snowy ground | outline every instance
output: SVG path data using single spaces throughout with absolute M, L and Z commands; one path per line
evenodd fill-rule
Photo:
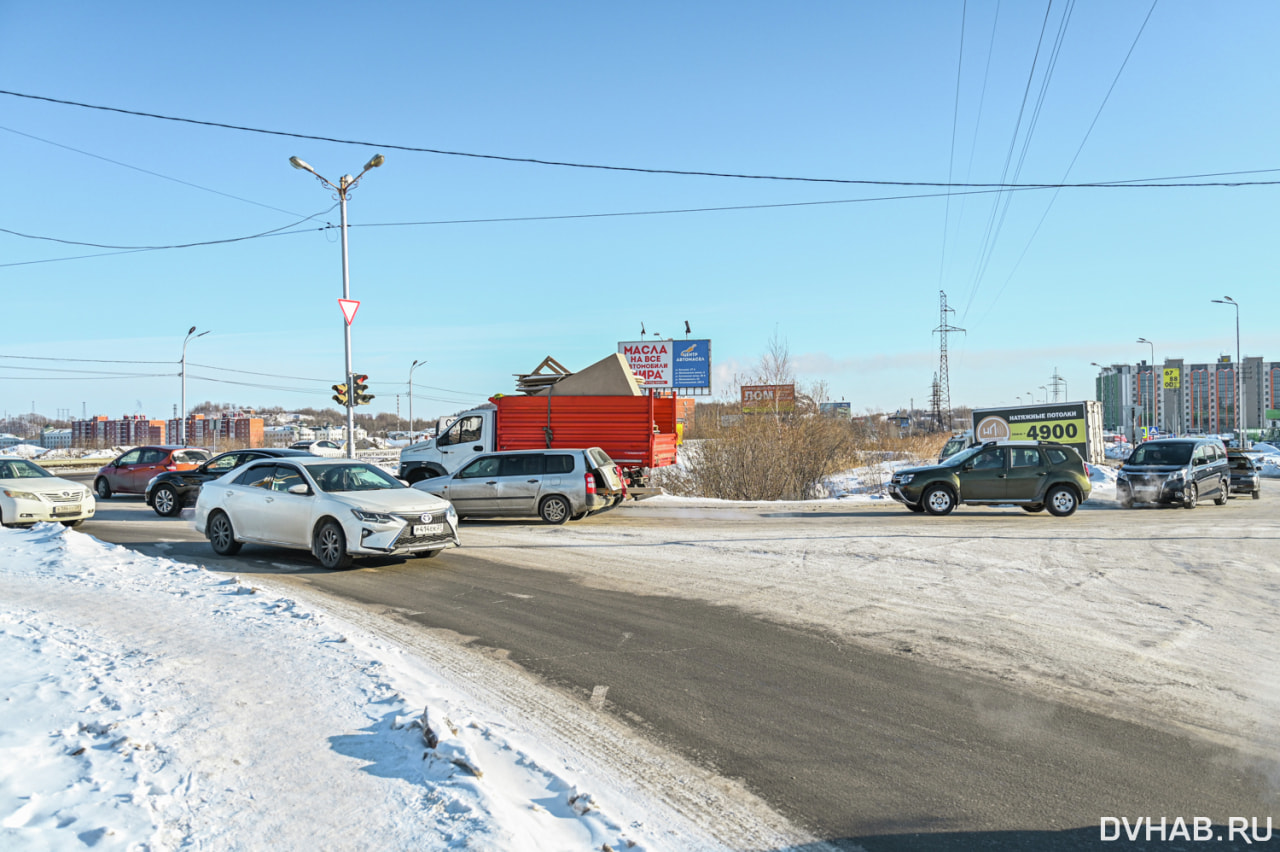
M 569 743 L 543 742 L 440 675 L 348 623 L 284 597 L 192 566 L 144 556 L 49 523 L 27 530 L 0 529 L 0 787 L 0 846 L 6 850 L 163 850 L 189 847 L 254 850 L 370 849 L 567 850 L 680 850 L 783 847 L 797 836 L 771 830 L 766 817 L 752 843 L 723 843 L 663 803 L 646 798 L 617 767 L 592 765 Z M 713 805 L 717 791 L 708 787 L 702 797 Z M 439 741 L 426 743 L 427 728 Z

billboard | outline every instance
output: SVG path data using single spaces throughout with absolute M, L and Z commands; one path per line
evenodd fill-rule
M 795 384 L 773 385 L 741 386 L 741 405 L 744 413 L 751 413 L 777 411 L 790 411 L 794 409 L 795 395 Z
M 846 419 L 851 419 L 851 402 L 823 402 L 818 404 L 820 413 L 824 415 L 839 417 Z
M 684 389 L 711 388 L 711 369 L 710 340 L 690 340 L 678 341 L 667 339 L 663 340 L 618 342 L 618 351 L 628 363 L 643 388 Z
M 1163 385 L 1164 389 L 1180 389 L 1180 370 L 1177 368 L 1165 368 L 1163 371 Z

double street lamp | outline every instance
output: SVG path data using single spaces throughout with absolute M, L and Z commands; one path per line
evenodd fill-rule
M 183 446 L 187 446 L 187 421 L 186 388 L 185 356 L 187 345 L 193 336 L 197 338 L 211 333 L 207 330 L 196 335 L 196 326 L 192 326 L 184 339 L 181 360 L 181 409 L 180 432 Z
M 1223 299 L 1210 300 L 1218 304 L 1228 304 L 1235 308 L 1236 316 L 1236 363 L 1234 369 L 1236 375 L 1235 390 L 1235 425 L 1240 449 L 1247 449 L 1249 445 L 1246 434 L 1242 408 L 1244 383 L 1243 376 L 1243 365 L 1241 361 L 1239 322 L 1239 304 L 1229 296 L 1224 296 Z
M 1155 424 L 1156 416 L 1157 416 L 1155 391 L 1156 385 L 1156 377 L 1154 371 L 1154 343 L 1144 338 L 1140 338 L 1135 342 L 1149 344 L 1151 351 L 1150 363 L 1151 381 L 1150 406 L 1151 410 L 1150 415 L 1150 420 L 1145 424 L 1148 430 L 1148 435 L 1150 435 L 1150 430 Z M 1141 391 L 1141 377 L 1139 374 L 1139 388 Z M 1144 402 L 1144 420 L 1146 420 L 1145 407 L 1145 399 Z
M 413 442 L 414 428 L 413 405 L 413 386 L 412 381 L 413 377 L 413 373 L 417 366 L 421 366 L 426 363 L 426 359 L 414 361 L 409 372 L 409 417 L 410 421 L 409 425 L 410 441 Z
M 337 193 L 340 206 L 341 228 L 342 300 L 350 299 L 347 230 L 347 197 L 368 171 L 382 165 L 386 159 L 378 153 L 366 163 L 360 174 L 353 178 L 349 175 L 342 176 L 336 185 L 317 173 L 309 164 L 295 156 L 288 158 L 292 166 L 311 173 L 325 186 Z M 346 407 L 346 454 L 349 459 L 354 457 L 354 383 L 352 377 L 352 369 L 350 323 L 344 318 L 344 345 L 345 355 L 344 382 L 349 388 Z

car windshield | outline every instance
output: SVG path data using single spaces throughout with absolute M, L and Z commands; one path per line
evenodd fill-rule
M 1190 461 L 1193 449 L 1193 443 L 1177 443 L 1175 444 L 1144 444 L 1137 447 L 1128 459 L 1127 464 L 1145 466 L 1186 466 Z
M 53 475 L 28 460 L 0 460 L 0 479 L 41 478 L 47 478 Z
M 307 468 L 321 490 L 327 492 L 367 491 L 407 487 L 397 479 L 374 465 L 363 463 L 329 465 L 308 465 Z
M 966 449 L 946 458 L 942 463 L 943 466 L 959 466 L 979 452 L 983 448 L 980 446 L 974 446 Z

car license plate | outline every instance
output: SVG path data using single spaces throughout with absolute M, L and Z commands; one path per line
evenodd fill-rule
M 52 511 L 52 515 L 75 514 L 79 514 L 81 511 L 81 507 L 78 503 L 73 505 L 55 506 Z
M 417 537 L 422 536 L 442 534 L 445 526 L 442 522 L 441 524 L 425 524 L 413 525 L 411 532 L 413 536 Z

